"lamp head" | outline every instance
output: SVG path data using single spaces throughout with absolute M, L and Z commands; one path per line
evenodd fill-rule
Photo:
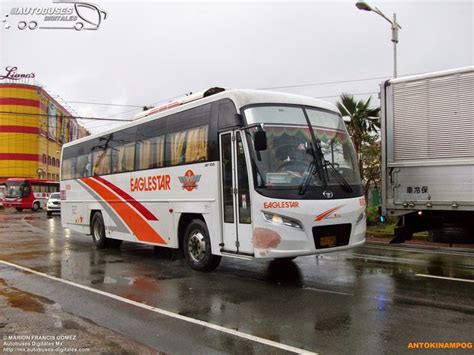
M 360 10 L 369 11 L 373 11 L 373 10 L 370 5 L 363 1 L 359 1 L 354 5 Z

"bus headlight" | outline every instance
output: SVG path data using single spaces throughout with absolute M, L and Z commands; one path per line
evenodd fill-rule
M 298 229 L 303 230 L 303 228 L 302 224 L 298 221 L 294 219 L 276 214 L 271 213 L 262 211 L 263 213 L 264 219 L 268 222 L 291 227 Z
M 356 225 L 360 223 L 364 218 L 365 217 L 365 213 L 363 211 L 358 217 L 356 223 Z

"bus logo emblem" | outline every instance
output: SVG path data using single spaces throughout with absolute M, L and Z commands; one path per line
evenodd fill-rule
M 325 198 L 329 199 L 333 197 L 333 192 L 328 190 L 326 190 L 322 193 Z
M 182 184 L 183 189 L 187 190 L 188 191 L 193 191 L 193 190 L 198 188 L 198 182 L 200 181 L 201 175 L 195 175 L 193 171 L 191 170 L 187 170 L 184 175 L 184 176 L 179 177 L 179 180 Z

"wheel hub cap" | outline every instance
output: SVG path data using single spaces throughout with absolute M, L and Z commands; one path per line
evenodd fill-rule
M 196 231 L 197 232 L 193 232 L 193 233 L 189 239 L 188 244 L 188 248 L 189 254 L 193 260 L 193 261 L 198 262 L 199 262 L 204 258 L 206 249 L 206 245 L 205 242 L 204 237 L 200 232 Z

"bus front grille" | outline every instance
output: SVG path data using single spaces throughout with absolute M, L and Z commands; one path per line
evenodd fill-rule
M 326 226 L 317 227 L 313 227 L 312 230 L 314 240 L 316 249 L 320 249 L 334 247 L 343 246 L 348 245 L 351 233 L 352 226 L 349 222 L 348 224 L 342 224 Z

